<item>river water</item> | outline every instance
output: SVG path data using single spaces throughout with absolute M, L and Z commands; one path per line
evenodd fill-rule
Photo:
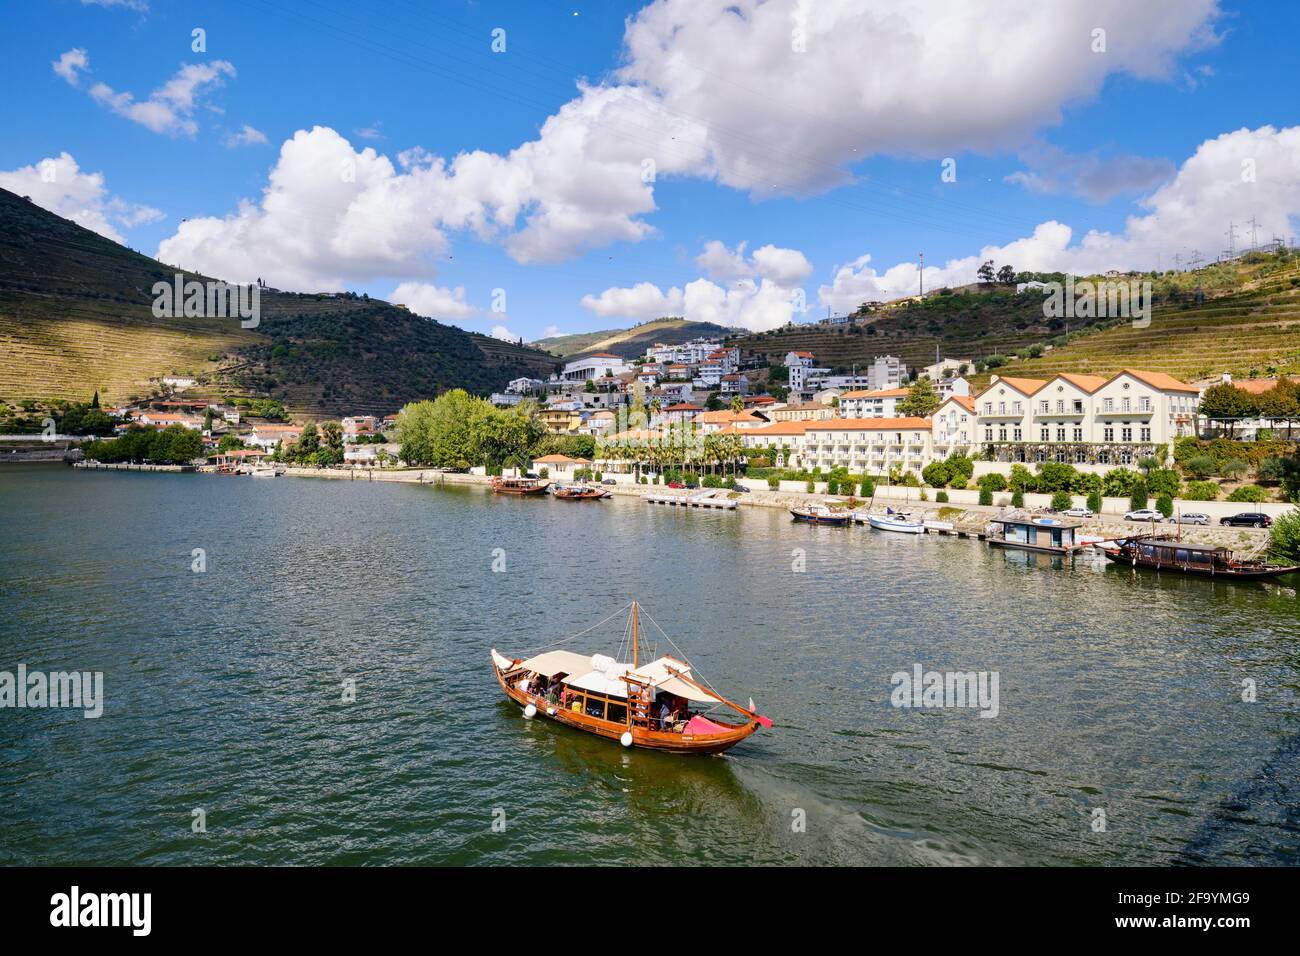
M 621 497 L 597 503 L 496 497 L 478 487 L 162 474 L 84 473 L 61 467 L 12 466 L 0 471 L 0 669 L 103 671 L 105 704 L 98 720 L 67 709 L 0 709 L 0 864 L 568 864 L 572 863 L 1025 864 L 1294 863 L 1300 861 L 1300 627 L 1295 580 L 1238 585 L 1103 566 L 1087 558 L 1065 567 L 967 541 L 797 525 L 782 510 L 680 511 Z M 776 722 L 722 757 L 680 757 L 631 750 L 522 714 L 504 700 L 489 671 L 488 648 L 519 654 L 596 624 L 635 598 L 690 656 L 696 670 L 738 701 L 751 697 Z M 969 708 L 894 708 L 891 674 L 927 670 L 997 672 L 997 716 Z M 621 635 L 616 622 L 565 647 L 610 652 Z M 1256 700 L 1243 702 L 1243 681 L 1254 681 Z

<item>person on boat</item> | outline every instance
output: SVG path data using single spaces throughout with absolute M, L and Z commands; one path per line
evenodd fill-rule
M 659 714 L 660 730 L 665 732 L 671 727 L 672 712 L 672 708 L 666 696 L 661 702 L 659 709 Z

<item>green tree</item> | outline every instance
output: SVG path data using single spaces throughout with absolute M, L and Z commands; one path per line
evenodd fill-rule
M 1174 506 L 1172 496 L 1166 493 L 1160 493 L 1156 502 L 1156 509 L 1166 518 L 1173 516 Z
M 909 388 L 907 396 L 897 403 L 897 415 L 905 417 L 928 417 L 939 407 L 941 400 L 933 384 L 926 378 L 918 378 Z
M 1099 490 L 1095 489 L 1089 492 L 1087 500 L 1087 507 L 1095 514 L 1100 514 L 1103 506 L 1102 496 Z
M 315 422 L 309 422 L 304 427 L 295 445 L 293 454 L 296 460 L 306 461 L 311 460 L 320 448 L 320 440 Z
M 320 437 L 323 444 L 329 448 L 342 454 L 344 445 L 342 428 L 340 423 L 335 421 L 326 421 L 320 425 Z
M 1259 410 L 1259 403 L 1254 395 L 1230 383 L 1225 382 L 1211 386 L 1203 393 L 1198 409 L 1199 413 L 1209 419 L 1227 423 L 1230 436 L 1237 422 L 1243 419 L 1256 417 Z
M 1291 564 L 1300 564 L 1300 509 L 1292 509 L 1275 518 L 1270 531 L 1270 551 L 1279 559 Z
M 1283 376 L 1278 379 L 1274 386 L 1257 397 L 1258 415 L 1269 420 L 1286 422 L 1287 435 L 1290 439 L 1293 424 L 1300 416 L 1300 394 L 1295 383 Z
M 1197 455 L 1187 459 L 1183 466 L 1185 471 L 1198 479 L 1204 479 L 1214 474 L 1216 469 L 1216 464 L 1212 456 L 1206 455 Z
M 1130 510 L 1137 511 L 1148 507 L 1148 494 L 1145 482 L 1139 477 L 1134 483 L 1131 490 L 1129 502 Z
M 1064 511 L 1071 508 L 1073 504 L 1071 496 L 1068 492 L 1061 490 L 1056 492 L 1052 495 L 1051 502 L 1051 507 L 1057 511 Z

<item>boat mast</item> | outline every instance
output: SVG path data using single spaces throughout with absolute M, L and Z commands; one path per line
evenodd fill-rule
M 633 660 L 632 662 L 634 670 L 638 665 L 638 629 L 637 604 L 633 600 L 631 613 L 632 635 L 632 654 Z

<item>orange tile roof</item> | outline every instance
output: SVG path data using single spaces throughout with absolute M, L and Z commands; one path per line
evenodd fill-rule
M 1179 391 L 1199 394 L 1200 389 L 1182 382 L 1164 373 L 1125 368 L 1115 375 L 1108 381 L 1113 381 L 1122 375 L 1127 374 L 1163 391 Z
M 949 401 L 956 401 L 969 411 L 974 412 L 976 408 L 976 403 L 973 397 L 969 396 L 953 395 L 944 401 L 945 405 Z
M 1277 383 L 1278 379 L 1255 379 L 1236 381 L 1231 382 L 1231 384 L 1251 394 L 1260 395 L 1272 389 Z
M 738 413 L 727 410 L 719 410 L 717 411 L 707 411 L 698 416 L 696 421 L 702 424 L 726 424 L 736 422 L 751 422 L 765 420 L 753 412 L 748 410 Z
M 1061 373 L 1057 377 L 1063 379 L 1090 394 L 1096 391 L 1106 384 L 1106 379 L 1101 376 L 1084 375 L 1071 373 Z
M 1005 376 L 990 384 L 986 391 L 1000 384 L 1005 384 L 1028 396 L 1035 393 L 1047 384 L 1046 380 L 1024 378 Z
M 746 430 L 745 434 L 758 437 L 769 436 L 787 436 L 802 435 L 813 422 L 809 421 L 785 421 L 768 424 L 757 428 Z
M 550 454 L 533 460 L 533 464 L 558 464 L 562 463 L 583 464 L 590 464 L 590 461 L 584 458 L 574 458 L 561 454 Z

